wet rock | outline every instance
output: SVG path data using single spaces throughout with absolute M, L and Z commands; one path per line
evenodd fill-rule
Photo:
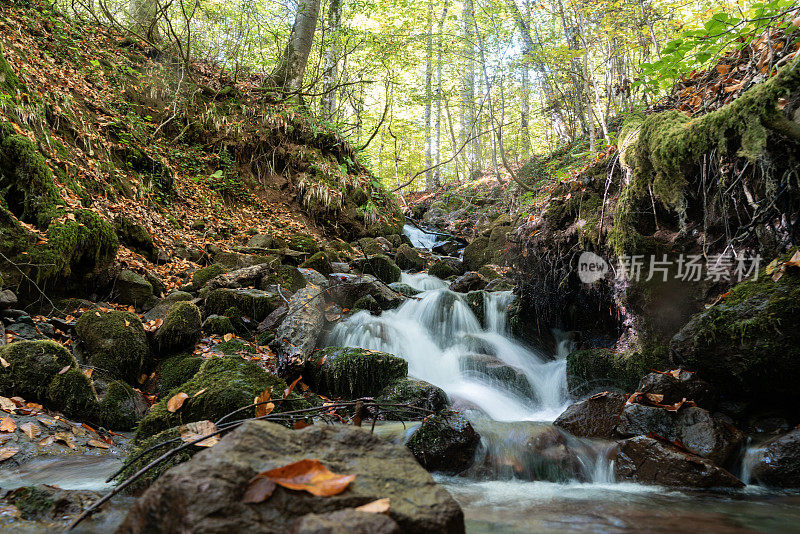
M 515 285 L 510 281 L 504 278 L 500 278 L 489 281 L 485 287 L 485 291 L 489 292 L 502 291 L 510 291 L 514 289 Z
M 400 534 L 401 530 L 395 521 L 386 515 L 358 511 L 354 509 L 346 509 L 333 512 L 318 514 L 314 513 L 308 514 L 296 520 L 289 531 L 290 534 Z
M 278 365 L 279 375 L 288 376 L 300 371 L 315 348 L 325 324 L 323 289 L 315 286 L 310 286 L 300 290 L 292 296 L 287 305 L 287 315 L 275 332 L 279 360 Z
M 6 309 L 13 308 L 17 304 L 18 300 L 15 294 L 9 288 L 4 290 L 0 291 L 0 309 L 4 310 Z
M 421 425 L 412 435 L 406 445 L 420 464 L 428 470 L 449 473 L 459 473 L 469 468 L 475 462 L 475 453 L 480 442 L 480 436 L 464 416 L 450 411 L 443 411 L 425 420 Z
M 157 392 L 160 398 L 167 396 L 171 390 L 189 381 L 199 370 L 205 359 L 201 357 L 197 357 L 190 354 L 181 354 L 161 360 L 156 368 L 157 388 Z
M 769 486 L 789 488 L 800 488 L 800 429 L 796 429 L 789 433 L 764 443 L 759 449 L 757 460 L 752 469 L 751 476 L 758 482 Z
M 274 272 L 263 278 L 260 285 L 261 289 L 266 289 L 270 285 L 277 285 L 283 290 L 292 294 L 301 289 L 307 285 L 307 281 L 304 275 L 296 267 L 288 265 L 282 265 L 276 268 Z
M 207 287 L 212 290 L 220 288 L 233 289 L 254 286 L 258 286 L 263 278 L 273 273 L 273 267 L 272 263 L 263 263 L 223 273 L 211 278 L 207 283 Z
M 115 311 L 104 313 L 97 311 L 87 311 L 76 322 L 76 331 L 78 338 L 88 355 L 89 362 L 95 369 L 107 374 L 111 377 L 124 380 L 131 384 L 136 384 L 142 366 L 149 356 L 147 337 L 140 319 L 136 315 L 126 312 Z
M 403 302 L 404 298 L 371 275 L 352 275 L 336 273 L 329 277 L 328 295 L 339 306 L 352 309 L 358 300 L 368 295 L 373 297 L 384 310 L 395 308 Z
M 414 296 L 423 292 L 421 291 L 410 286 L 410 285 L 399 282 L 394 282 L 396 283 L 389 284 L 389 288 L 402 295 L 407 296 Z
M 263 393 L 265 389 L 270 388 L 275 392 L 283 391 L 288 387 L 283 380 L 265 371 L 259 366 L 238 356 L 219 356 L 206 360 L 195 375 L 188 381 L 176 387 L 154 405 L 138 426 L 136 436 L 139 440 L 180 424 L 195 421 L 208 420 L 215 421 L 238 409 L 252 404 L 254 397 Z M 311 406 L 293 391 L 290 396 L 291 401 L 279 403 L 275 409 L 275 413 L 288 410 L 305 408 Z M 189 396 L 178 412 L 172 413 L 167 410 L 167 403 L 170 397 L 180 392 L 184 392 Z
M 400 281 L 401 275 L 401 269 L 389 257 L 383 254 L 377 254 L 358 259 L 353 262 L 356 269 L 360 270 L 363 274 L 370 274 L 387 284 Z
M 29 315 L 24 315 L 17 318 L 15 322 L 7 326 L 6 331 L 14 335 L 15 339 L 31 341 L 49 339 L 47 337 Z
M 279 262 L 278 256 L 255 254 L 245 254 L 237 252 L 220 252 L 213 256 L 215 264 L 219 264 L 231 270 L 235 270 L 260 265 L 276 266 Z
M 460 259 L 443 257 L 431 265 L 428 270 L 429 274 L 438 278 L 445 280 L 452 276 L 459 276 L 465 271 Z
M 460 369 L 466 374 L 474 374 L 481 375 L 485 378 L 496 381 L 524 396 L 532 396 L 534 393 L 528 380 L 523 370 L 508 364 L 496 357 L 482 354 L 468 354 L 461 357 L 459 361 Z
M 366 295 L 355 302 L 352 307 L 353 311 L 365 310 L 375 314 L 381 313 L 382 309 L 379 303 L 370 295 Z
M 579 460 L 575 447 L 571 447 L 563 433 L 553 426 L 541 426 L 538 432 L 533 433 L 525 443 L 523 453 L 520 460 L 523 464 L 517 475 L 530 480 L 568 481 L 577 478 L 585 479 L 580 458 Z
M 334 273 L 350 273 L 352 270 L 348 263 L 340 262 L 332 262 L 331 265 Z
M 308 284 L 312 284 L 319 287 L 325 287 L 328 282 L 326 276 L 313 269 L 307 268 L 298 268 L 298 272 L 302 275 Z
M 388 404 L 404 404 L 436 412 L 446 409 L 449 404 L 449 399 L 443 390 L 427 382 L 411 378 L 402 378 L 393 382 L 380 391 L 376 397 L 377 402 Z M 395 408 L 383 413 L 384 419 L 389 420 L 406 420 L 419 418 L 421 412 L 414 410 L 409 410 L 401 408 Z
M 677 378 L 671 374 L 657 373 L 651 373 L 645 376 L 639 384 L 637 391 L 644 393 L 660 394 L 665 396 L 660 404 L 674 404 L 679 402 L 683 399 L 694 401 L 700 407 L 711 410 L 716 408 L 716 395 L 709 383 L 699 378 L 695 374 L 681 369 L 677 374 Z
M 425 265 L 425 260 L 416 249 L 406 244 L 402 244 L 397 249 L 395 256 L 395 261 L 402 270 L 419 271 L 424 269 Z
M 218 335 L 222 336 L 226 334 L 235 332 L 233 324 L 228 317 L 217 315 L 209 315 L 202 325 L 202 333 L 209 335 Z
M 205 305 L 206 313 L 210 315 L 228 315 L 224 312 L 232 307 L 236 307 L 253 320 L 259 323 L 284 302 L 277 290 L 268 291 L 253 289 L 234 289 L 220 288 L 210 292 L 206 298 Z
M 626 396 L 620 393 L 606 392 L 575 403 L 570 406 L 554 421 L 554 425 L 563 429 L 578 437 L 603 438 L 613 438 L 615 430 L 626 401 Z
M 300 265 L 303 268 L 312 269 L 325 276 L 330 275 L 333 271 L 331 263 L 323 252 L 317 252 Z
M 484 289 L 488 283 L 478 272 L 470 271 L 459 277 L 450 284 L 450 290 L 452 291 L 465 293 L 473 291 L 478 291 Z
M 2 499 L 19 510 L 20 518 L 29 521 L 59 521 L 66 517 L 78 515 L 100 497 L 99 493 L 83 490 L 64 490 L 52 485 L 23 486 L 10 492 Z M 18 525 L 22 530 L 22 525 Z
M 313 235 L 305 234 L 297 234 L 289 238 L 288 247 L 293 250 L 309 254 L 314 254 L 320 251 L 320 247 Z
M 163 319 L 166 317 L 167 313 L 174 303 L 193 300 L 193 297 L 190 293 L 182 291 L 174 291 L 162 299 L 151 309 L 146 312 L 143 316 L 143 321 L 147 322 L 159 319 Z
M 616 431 L 622 437 L 655 434 L 671 441 L 678 440 L 689 450 L 696 454 L 710 459 L 718 465 L 728 467 L 735 463 L 738 458 L 746 439 L 743 433 L 704 409 L 695 407 L 682 408 L 677 412 L 670 412 L 661 408 L 632 403 L 625 406 L 620 416 Z
M 638 436 L 621 442 L 614 460 L 614 472 L 617 480 L 675 487 L 708 488 L 717 487 L 740 488 L 745 485 L 730 473 L 707 459 L 678 449 L 664 442 L 643 436 Z
M 151 284 L 140 275 L 130 270 L 124 270 L 119 275 L 115 283 L 115 288 L 118 294 L 117 301 L 122 304 L 127 304 L 139 307 L 144 305 L 153 298 L 153 289 Z
M 369 237 L 365 237 L 360 239 L 354 243 L 354 248 L 359 251 L 366 255 L 383 254 L 388 251 L 374 238 Z
M 390 253 L 394 252 L 394 247 L 391 241 L 385 237 L 379 236 L 375 238 L 376 242 L 380 245 L 385 252 Z
M 154 340 L 160 354 L 165 355 L 193 348 L 195 344 L 201 338 L 202 321 L 200 309 L 193 303 L 184 301 L 174 303 L 166 315 L 164 322 L 154 336 Z
M 408 372 L 408 365 L 405 360 L 390 354 L 358 348 L 346 347 L 328 347 L 313 354 L 306 363 L 303 375 L 308 384 L 315 391 L 333 397 L 357 398 L 376 395 L 389 384 L 400 378 L 405 378 Z
M 229 272 L 229 270 L 226 266 L 216 263 L 200 269 L 199 269 L 192 274 L 192 283 L 195 288 L 199 289 L 206 285 L 207 282 L 216 277 L 222 274 Z
M 459 251 L 463 246 L 463 245 L 457 242 L 450 240 L 448 240 L 437 244 L 432 248 L 432 252 L 442 255 L 447 256 L 453 256 L 457 255 Z
M 457 503 L 414 460 L 411 454 L 402 447 L 388 443 L 365 430 L 353 427 L 316 425 L 296 431 L 263 421 L 250 421 L 226 436 L 214 447 L 197 455 L 189 461 L 169 470 L 139 498 L 119 529 L 119 534 L 155 531 L 200 531 L 208 533 L 255 532 L 282 534 L 294 520 L 309 513 L 320 514 L 362 505 L 380 498 L 389 498 L 391 503 L 389 515 L 404 532 L 429 533 L 464 533 L 463 515 Z M 260 504 L 242 504 L 241 496 L 249 481 L 260 472 L 289 464 L 307 458 L 317 458 L 334 473 L 358 474 L 343 493 L 330 497 L 319 497 L 278 487 L 269 499 Z

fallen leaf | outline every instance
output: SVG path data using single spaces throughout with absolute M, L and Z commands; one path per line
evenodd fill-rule
M 207 420 L 184 424 L 179 427 L 180 436 L 182 441 L 188 443 L 202 437 L 213 433 L 218 430 L 215 424 Z M 220 441 L 219 435 L 215 435 L 194 444 L 201 447 L 211 447 Z
M 0 450 L 0 462 L 4 461 L 12 457 L 19 452 L 20 449 L 16 447 L 2 447 Z
M 0 420 L 0 432 L 15 432 L 17 425 L 15 421 L 10 417 L 6 417 Z
M 41 433 L 41 429 L 37 424 L 30 422 L 22 424 L 19 428 L 30 438 L 28 439 L 34 440 Z
M 71 433 L 65 432 L 56 432 L 54 436 L 54 441 L 61 441 L 71 449 L 77 448 L 74 442 L 74 437 Z
M 84 375 L 88 378 L 92 378 L 91 377 L 93 373 L 93 369 L 91 368 L 87 368 L 82 371 Z
M 207 388 L 203 388 L 195 393 L 192 397 L 193 398 L 197 397 L 203 393 L 207 390 Z
M 54 436 L 50 435 L 37 442 L 40 447 L 45 447 L 50 445 L 54 443 L 55 439 Z
M 294 380 L 288 387 L 284 392 L 283 399 L 287 398 L 291 393 L 299 381 L 301 380 L 302 376 L 300 376 Z
M 266 478 L 279 485 L 288 489 L 305 491 L 316 496 L 335 496 L 345 490 L 356 475 L 343 475 L 334 473 L 327 469 L 318 459 L 304 459 L 278 468 L 262 472 L 257 476 Z
M 255 417 L 262 417 L 268 415 L 274 408 L 274 403 L 267 403 L 271 398 L 271 387 L 267 387 L 262 393 L 254 398 L 255 410 Z
M 228 333 L 223 336 L 223 339 L 226 343 L 234 338 L 234 334 L 232 333 Z
M 90 439 L 87 441 L 87 445 L 98 448 L 106 449 L 110 448 L 109 444 L 106 443 L 102 441 L 95 439 Z
M 16 409 L 16 405 L 10 399 L 6 397 L 0 396 L 0 409 L 8 412 L 12 412 Z
M 355 508 L 356 511 L 364 512 L 369 513 L 388 514 L 390 507 L 390 498 L 384 498 L 383 499 L 379 499 L 366 504 Z
M 256 504 L 266 501 L 273 493 L 277 486 L 276 483 L 269 479 L 261 476 L 256 476 L 250 481 L 241 501 L 246 504 Z
M 10 363 L 5 360 L 4 358 L 0 357 L 0 365 L 2 365 L 2 367 L 6 368 L 10 366 Z
M 655 404 L 658 404 L 662 402 L 664 398 L 664 395 L 662 394 L 647 393 L 645 396 L 647 400 Z
M 68 365 L 64 367 L 57 373 L 60 375 L 62 375 L 66 373 L 71 367 L 71 365 Z
M 800 250 L 798 250 L 784 265 L 788 267 L 800 267 Z
M 86 430 L 83 428 L 79 426 L 73 426 L 71 429 L 72 433 L 76 436 L 82 437 L 86 435 Z
M 188 393 L 180 392 L 168 400 L 167 406 L 167 410 L 172 413 L 176 412 L 177 410 L 181 408 L 185 401 L 188 397 Z
M 296 421 L 293 425 L 294 430 L 299 430 L 310 426 L 312 425 L 304 421 Z

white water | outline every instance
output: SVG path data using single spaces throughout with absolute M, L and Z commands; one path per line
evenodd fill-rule
M 408 224 L 404 226 L 404 234 L 409 237 L 414 247 L 427 249 L 429 250 L 437 243 L 437 235 L 423 231 L 424 230 Z
M 396 310 L 388 311 L 377 317 L 367 312 L 360 312 L 334 327 L 327 344 L 338 346 L 354 346 L 387 352 L 403 358 L 409 363 L 409 375 L 441 387 L 455 403 L 476 408 L 497 421 L 551 421 L 561 413 L 568 403 L 564 358 L 553 359 L 527 348 L 512 338 L 506 331 L 506 309 L 513 298 L 510 292 L 486 293 L 484 308 L 487 324 L 485 329 L 468 306 L 464 295 L 443 289 L 444 282 L 426 274 L 404 275 L 401 281 L 424 291 L 415 299 L 408 300 Z M 459 361 L 462 357 L 476 354 L 494 356 L 503 362 L 522 371 L 530 384 L 534 396 L 525 397 L 511 390 L 505 385 L 473 373 L 466 374 L 461 371 Z

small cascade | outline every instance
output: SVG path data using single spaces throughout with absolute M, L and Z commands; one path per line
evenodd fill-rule
M 444 289 L 448 287 L 447 283 L 436 277 L 430 275 L 424 272 L 416 273 L 402 272 L 400 282 L 420 291 L 425 291 L 439 289 Z
M 403 231 L 406 236 L 410 239 L 414 247 L 430 250 L 438 242 L 438 236 L 433 233 L 427 232 L 416 226 L 406 224 Z

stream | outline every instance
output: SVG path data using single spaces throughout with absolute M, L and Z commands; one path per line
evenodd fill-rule
M 509 335 L 505 312 L 513 297 L 510 292 L 485 293 L 482 323 L 469 307 L 464 294 L 450 292 L 445 282 L 427 274 L 403 273 L 401 282 L 424 292 L 379 317 L 361 311 L 335 327 L 328 338 L 328 345 L 355 346 L 392 353 L 409 361 L 409 375 L 429 382 L 445 390 L 456 408 L 466 415 L 483 438 L 477 456 L 494 458 L 490 466 L 471 470 L 461 476 L 435 476 L 463 506 L 469 533 L 592 532 L 800 532 L 800 494 L 750 485 L 739 491 L 690 491 L 614 481 L 613 467 L 604 455 L 612 443 L 566 436 L 566 446 L 578 461 L 577 473 L 570 476 L 539 459 L 527 444 L 532 437 L 557 430 L 550 423 L 571 403 L 566 386 L 566 356 L 571 347 L 565 338 L 554 355 L 534 351 Z M 514 387 L 462 366 L 462 361 L 477 355 L 491 356 L 520 371 L 529 387 Z M 389 422 L 375 430 L 388 439 L 401 443 L 416 427 Z M 417 248 L 432 249 L 438 238 L 407 224 L 405 232 Z M 747 455 L 743 458 L 741 478 L 747 483 Z

